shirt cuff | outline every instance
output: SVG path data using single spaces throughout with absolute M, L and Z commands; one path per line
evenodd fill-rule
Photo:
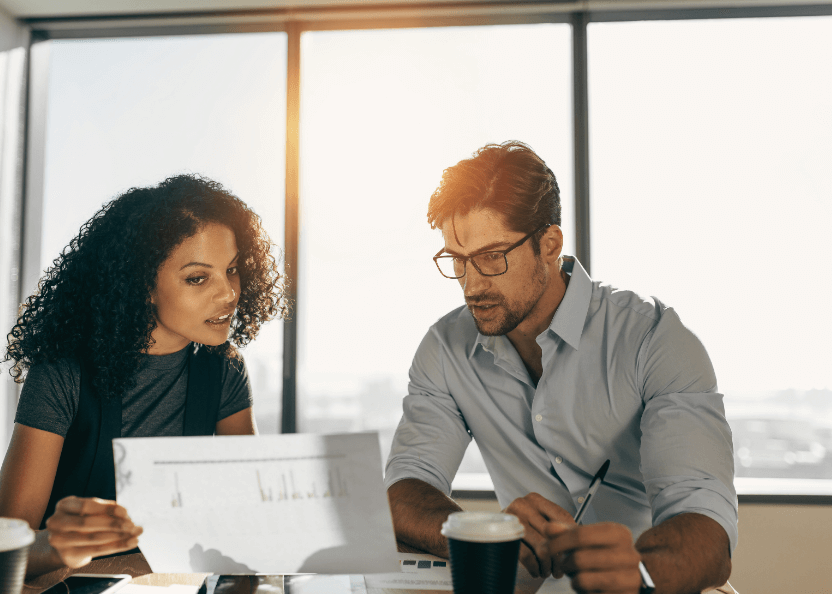
M 686 477 L 685 480 L 673 483 L 660 491 L 651 502 L 653 513 L 653 525 L 655 526 L 674 516 L 684 513 L 698 513 L 709 517 L 722 526 L 728 536 L 730 544 L 730 551 L 732 555 L 738 543 L 738 506 L 735 492 L 717 479 Z

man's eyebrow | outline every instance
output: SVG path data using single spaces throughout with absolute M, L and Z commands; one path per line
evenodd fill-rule
M 501 247 L 505 247 L 511 244 L 510 243 L 497 241 L 485 245 L 479 248 L 479 249 L 470 255 L 473 256 L 483 253 L 483 252 L 495 250 Z M 444 251 L 449 254 L 455 256 L 464 256 L 456 251 L 446 248 L 445 247 Z
M 180 269 L 180 271 L 186 268 L 199 266 L 208 268 L 212 268 L 214 267 L 210 264 L 194 261 L 184 264 Z M 239 251 L 234 257 L 229 264 L 233 264 L 237 260 L 239 256 Z

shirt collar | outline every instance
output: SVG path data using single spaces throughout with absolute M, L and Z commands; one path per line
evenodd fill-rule
M 555 313 L 549 327 L 549 331 L 553 332 L 560 337 L 576 350 L 578 350 L 583 329 L 592 293 L 592 281 L 576 257 L 564 256 L 562 269 L 569 274 L 571 278 L 565 294 Z M 474 356 L 479 345 L 489 352 L 500 354 L 502 341 L 508 339 L 504 336 L 485 336 L 478 332 L 476 340 L 473 345 L 469 354 L 469 358 Z
M 566 292 L 553 317 L 549 330 L 555 333 L 576 350 L 578 350 L 592 294 L 592 282 L 586 271 L 575 257 L 565 256 L 562 267 L 571 277 Z

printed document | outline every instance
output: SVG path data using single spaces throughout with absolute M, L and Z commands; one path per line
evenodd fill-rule
M 118 502 L 126 508 L 133 521 L 144 528 L 138 544 L 154 573 L 163 573 L 284 574 L 293 573 L 363 574 L 396 572 L 399 566 L 391 515 L 382 480 L 380 449 L 376 432 L 330 435 L 303 434 L 259 436 L 123 438 L 113 440 Z

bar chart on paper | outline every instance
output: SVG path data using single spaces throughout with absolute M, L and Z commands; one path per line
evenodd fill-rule
M 376 433 L 334 435 L 301 435 L 114 439 L 118 501 L 126 507 L 133 520 L 145 529 L 138 544 L 155 572 L 276 573 L 308 572 L 323 573 L 367 573 L 388 571 L 395 566 L 396 550 L 387 498 L 382 485 L 380 452 Z

